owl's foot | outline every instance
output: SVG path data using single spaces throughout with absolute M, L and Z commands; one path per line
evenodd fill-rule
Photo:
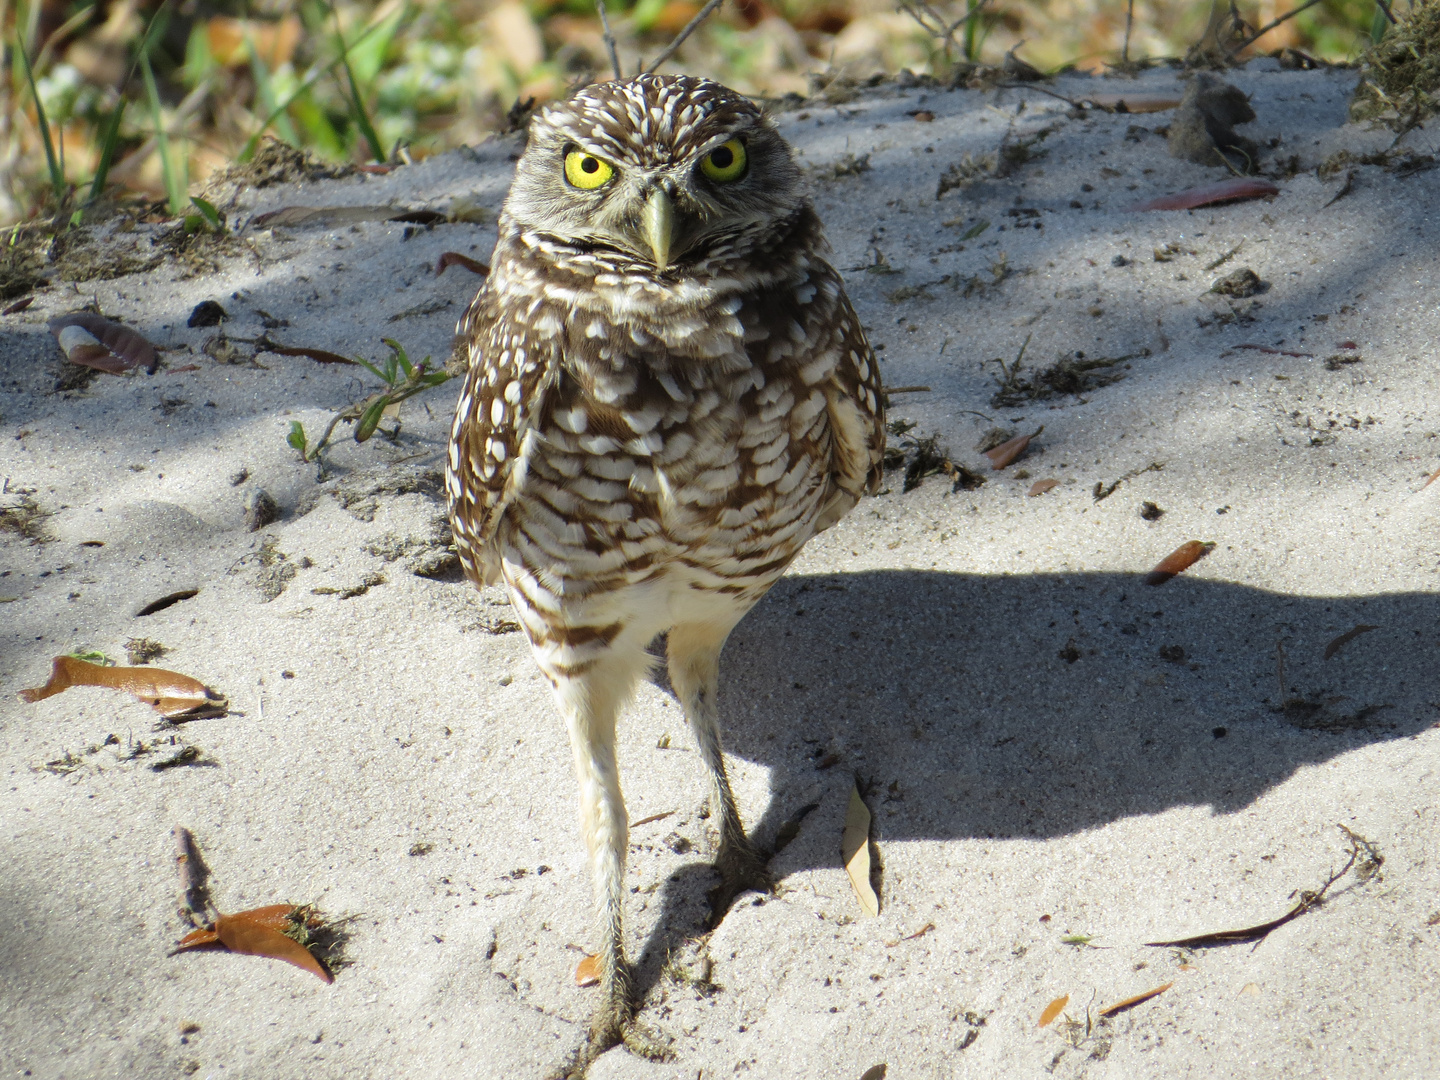
M 583 1080 L 589 1067 L 602 1055 L 617 1046 L 622 1045 L 633 1054 L 656 1062 L 668 1060 L 672 1055 L 666 1041 L 640 1024 L 635 1015 L 636 1011 L 627 991 L 617 988 L 617 992 L 606 994 L 603 1002 L 592 1017 L 585 1040 L 566 1063 L 548 1076 L 546 1080 Z
M 766 861 L 746 840 L 723 845 L 715 864 L 722 880 L 709 894 L 711 909 L 710 925 L 712 929 L 720 924 L 737 896 L 747 891 L 754 891 L 766 894 L 775 892 L 775 885 Z

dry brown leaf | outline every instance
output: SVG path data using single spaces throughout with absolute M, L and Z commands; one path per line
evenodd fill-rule
M 993 470 L 1001 470 L 1019 458 L 1027 449 L 1031 440 L 1043 431 L 1043 426 L 1028 435 L 1018 436 L 985 452 L 985 456 L 990 459 Z
M 34 703 L 59 693 L 73 686 L 97 686 L 126 691 L 153 707 L 163 716 L 170 719 L 192 719 L 223 714 L 228 704 L 225 698 L 215 693 L 197 680 L 179 673 L 150 667 L 107 667 L 68 656 L 54 657 L 50 678 L 44 686 L 24 690 L 19 694 L 23 700 Z
M 574 972 L 574 980 L 577 987 L 590 987 L 598 985 L 601 980 L 601 975 L 598 955 L 586 954 L 576 965 Z
M 1101 108 L 1121 113 L 1129 113 L 1133 114 L 1159 112 L 1177 108 L 1180 103 L 1180 98 L 1176 96 L 1145 94 L 1092 94 L 1083 99 Z
M 22 312 L 29 308 L 35 300 L 35 296 L 31 295 L 16 301 L 0 311 L 0 315 L 10 315 Z
M 230 915 L 219 915 L 213 926 L 192 931 L 177 943 L 176 951 L 181 952 L 200 947 L 218 944 L 232 952 L 281 960 L 314 974 L 328 984 L 333 982 L 333 975 L 308 949 L 288 933 L 305 920 L 305 909 L 289 904 L 276 904 Z
M 437 277 L 443 274 L 446 269 L 453 265 L 458 265 L 478 275 L 489 275 L 490 269 L 488 265 L 467 255 L 451 251 L 441 252 L 436 265 L 435 272 Z
M 1216 545 L 1212 542 L 1192 541 L 1184 543 L 1159 563 L 1145 576 L 1144 583 L 1151 586 L 1162 585 L 1209 554 Z
M 1057 479 L 1047 478 L 1035 482 L 1028 491 L 1028 496 L 1032 497 L 1036 497 L 1048 492 L 1058 486 L 1059 482 Z
M 1173 986 L 1173 981 L 1158 987 L 1113 1004 L 1101 1010 L 1098 1015 L 1103 1018 L 1111 1017 L 1142 1003 L 1164 992 Z
M 1440 477 L 1440 469 L 1438 469 L 1430 475 L 1422 486 L 1422 490 L 1428 487 Z
M 630 828 L 632 829 L 667 818 L 674 815 L 677 811 L 672 810 L 651 815 L 630 823 Z
M 1323 659 L 1329 660 L 1351 641 L 1364 634 L 1379 628 L 1375 625 L 1365 624 L 1357 624 L 1354 628 L 1338 636 L 1328 643 L 1323 653 Z
M 266 341 L 263 346 L 265 350 L 279 355 L 309 358 L 319 363 L 334 364 L 355 364 L 354 360 L 328 350 L 304 347 L 285 346 L 271 341 Z
M 869 851 L 869 831 L 871 820 L 870 811 L 861 798 L 857 788 L 853 787 L 842 835 L 842 856 L 845 867 L 861 907 L 867 916 L 876 917 L 879 911 L 879 901 L 870 881 L 871 861 Z
M 1130 212 L 1191 209 L 1218 203 L 1278 195 L 1280 189 L 1269 181 L 1246 177 L 1239 177 L 1209 185 L 1184 190 L 1173 195 L 1163 196 L 1127 207 Z
M 888 1070 L 887 1064 L 881 1063 L 869 1068 L 861 1075 L 860 1080 L 885 1080 Z
M 104 372 L 118 375 L 137 367 L 144 366 L 149 374 L 154 374 L 158 366 L 158 358 L 154 346 L 136 331 L 92 312 L 80 311 L 56 317 L 48 321 L 48 326 L 69 361 Z
M 215 61 L 224 67 L 243 67 L 249 62 L 252 52 L 270 71 L 290 61 L 302 35 L 302 23 L 296 15 L 290 15 L 278 21 L 241 19 L 220 15 L 211 17 L 205 25 L 206 37 L 210 52 Z
M 1051 1001 L 1043 1011 L 1039 1019 L 1038 1026 L 1044 1028 L 1054 1021 L 1068 1003 L 1069 994 Z
M 1251 982 L 1244 985 L 1236 996 L 1261 996 L 1261 988 L 1257 983 Z

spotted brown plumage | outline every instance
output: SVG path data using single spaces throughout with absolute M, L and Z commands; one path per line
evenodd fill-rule
M 453 526 L 463 567 L 476 584 L 503 582 L 570 729 L 601 915 L 601 1002 L 575 1070 L 621 1038 L 637 1046 L 620 912 L 627 823 L 615 759 L 615 716 L 648 666 L 647 644 L 667 630 L 670 677 L 709 769 L 720 828 L 716 918 L 739 890 L 770 885 L 763 861 L 745 837 L 725 773 L 715 704 L 719 652 L 730 631 L 816 533 L 832 525 L 878 484 L 885 445 L 879 369 L 836 271 L 827 263 L 821 225 L 804 194 L 788 146 L 753 103 L 716 83 L 689 77 L 646 77 L 592 86 L 536 115 L 501 220 L 490 275 L 460 325 L 471 359 L 452 434 L 447 482 Z

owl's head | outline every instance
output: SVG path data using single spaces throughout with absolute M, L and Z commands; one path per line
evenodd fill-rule
M 787 143 L 753 102 L 716 82 L 693 77 L 644 75 L 625 81 L 595 84 L 535 115 L 505 207 L 515 225 L 565 246 L 678 271 L 718 251 L 743 247 L 746 241 L 793 217 L 804 202 L 798 171 Z

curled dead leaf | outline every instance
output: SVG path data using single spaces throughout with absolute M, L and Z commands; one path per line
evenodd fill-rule
M 871 863 L 869 849 L 869 830 L 871 822 L 871 815 L 857 789 L 853 786 L 842 836 L 842 859 L 861 908 L 867 916 L 876 917 L 879 911 L 879 900 L 870 881 Z
M 586 954 L 576 965 L 574 972 L 574 981 L 577 987 L 589 987 L 598 985 L 601 980 L 601 975 L 598 955 Z
M 10 315 L 22 312 L 29 308 L 33 303 L 35 299 L 35 295 L 30 295 L 14 302 L 0 311 L 0 315 Z
M 188 934 L 177 943 L 176 951 L 184 951 L 217 943 L 232 952 L 281 960 L 314 974 L 328 984 L 334 981 L 333 975 L 305 945 L 291 935 L 303 931 L 311 920 L 308 909 L 289 904 L 276 904 L 230 915 L 220 915 L 211 927 L 198 929 Z
M 437 277 L 443 274 L 446 269 L 453 265 L 459 266 L 481 276 L 488 275 L 490 269 L 488 265 L 461 253 L 451 251 L 441 252 L 434 271 Z
M 1043 425 L 1035 431 L 1026 435 L 1021 435 L 1007 441 L 985 452 L 985 456 L 991 461 L 992 469 L 997 470 L 1003 469 L 1016 460 L 1026 451 L 1032 439 L 1040 434 L 1043 430 Z
M 1037 497 L 1052 490 L 1059 485 L 1058 479 L 1046 478 L 1035 482 L 1031 487 L 1027 493 L 1029 497 Z
M 1212 542 L 1203 542 L 1191 540 L 1181 545 L 1152 569 L 1145 577 L 1144 584 L 1159 587 L 1209 554 L 1216 545 Z
M 1101 1010 L 1098 1015 L 1103 1018 L 1109 1018 L 1138 1005 L 1164 992 L 1174 985 L 1171 982 L 1113 1004 Z
M 153 344 L 136 331 L 92 312 L 81 311 L 55 317 L 47 323 L 69 362 L 117 375 L 141 366 L 150 374 L 154 374 L 158 366 L 158 357 Z
M 223 715 L 228 705 L 228 701 L 197 680 L 183 674 L 150 667 L 108 667 L 67 656 L 54 657 L 50 678 L 44 686 L 24 690 L 19 694 L 23 700 L 33 703 L 55 695 L 73 686 L 97 686 L 125 691 L 153 707 L 166 719 L 192 719 Z
M 1133 212 L 1192 209 L 1227 202 L 1274 196 L 1279 193 L 1279 188 L 1269 181 L 1248 177 L 1237 177 L 1214 184 L 1187 189 L 1171 195 L 1163 196 L 1130 206 L 1126 210 Z
M 1069 994 L 1051 1001 L 1042 1012 L 1039 1019 L 1038 1026 L 1043 1029 L 1056 1019 L 1069 1001 Z

